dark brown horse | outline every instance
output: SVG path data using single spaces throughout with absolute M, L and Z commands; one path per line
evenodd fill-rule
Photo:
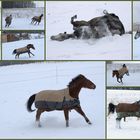
M 30 55 L 31 53 L 34 57 L 34 54 L 29 50 L 31 49 L 35 50 L 35 48 L 33 44 L 28 44 L 27 46 L 20 48 L 14 50 L 12 54 L 15 54 L 15 58 L 18 57 L 19 59 L 19 55 L 24 53 L 28 53 L 29 57 L 32 57 Z
M 66 122 L 66 127 L 70 126 L 69 125 L 69 111 L 73 109 L 75 110 L 83 116 L 85 120 L 88 124 L 91 124 L 91 122 L 87 117 L 80 106 L 79 95 L 81 88 L 95 89 L 96 87 L 96 85 L 84 76 L 81 74 L 76 77 L 68 84 L 67 88 L 60 90 L 48 90 L 42 91 L 38 93 L 33 95 L 28 99 L 27 104 L 27 110 L 30 112 L 35 111 L 31 109 L 32 104 L 35 102 L 35 107 L 37 108 L 36 119 L 37 122 L 39 127 L 41 126 L 40 121 L 40 115 L 45 111 L 50 111 L 59 110 L 64 111 L 64 114 Z
M 124 73 L 122 74 L 119 73 L 119 70 L 113 70 L 112 73 L 112 77 L 116 76 L 117 80 L 117 82 L 122 83 L 123 83 L 122 79 L 125 73 L 126 74 L 128 77 L 129 75 L 129 71 L 128 70 L 124 71 Z M 120 78 L 120 82 L 119 80 Z
M 6 21 L 5 27 L 9 27 L 11 25 L 12 19 L 12 15 L 9 16 L 8 15 L 5 19 L 5 23 Z
M 40 23 L 43 16 L 43 14 L 39 15 L 41 16 L 34 16 L 32 19 L 31 24 L 37 25 L 36 24 L 38 23 L 39 26 L 39 22 Z
M 121 128 L 120 123 L 121 119 L 123 118 L 125 119 L 127 117 L 138 117 L 139 119 L 140 115 L 140 101 L 135 102 L 130 104 L 131 103 L 120 103 L 117 105 L 112 104 L 114 103 L 109 103 L 108 110 L 108 116 L 110 113 L 114 113 L 115 111 L 116 108 L 117 117 L 116 120 L 116 126 L 117 128 Z

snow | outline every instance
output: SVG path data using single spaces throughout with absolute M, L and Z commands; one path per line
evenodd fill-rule
M 105 138 L 105 108 L 104 103 L 105 87 L 105 62 L 43 62 L 41 63 L 26 64 L 20 65 L 6 66 L 0 67 L 0 76 L 1 78 L 0 83 L 1 95 L 0 99 L 1 109 L 0 134 L 1 138 L 94 138 L 98 138 L 102 139 Z M 80 73 L 84 75 L 89 79 L 97 85 L 96 90 L 85 89 L 83 88 L 80 93 L 80 101 L 82 108 L 86 114 L 93 124 L 89 125 L 85 122 L 84 118 L 78 114 L 74 111 L 70 111 L 70 127 L 68 128 L 65 127 L 65 121 L 63 112 L 54 111 L 47 113 L 48 112 L 43 113 L 41 117 L 41 121 L 42 127 L 38 128 L 35 124 L 35 112 L 31 113 L 27 112 L 25 104 L 29 97 L 33 94 L 45 89 L 60 89 L 65 88 L 72 78 L 76 77 Z
M 37 8 L 20 8 L 4 9 L 3 11 L 2 26 L 3 30 L 16 30 L 14 29 L 19 30 L 44 30 L 44 15 L 39 25 L 35 25 L 31 24 L 31 21 L 32 17 L 36 16 L 40 16 L 43 12 L 44 14 L 44 7 L 41 7 Z M 11 13 L 13 18 L 12 21 L 12 22 L 10 26 L 5 28 L 5 18 L 10 15 Z
M 132 62 L 128 61 L 129 62 L 123 61 L 124 62 L 118 61 L 120 62 L 115 61 L 115 63 L 111 64 L 107 64 L 107 86 L 139 86 L 140 84 L 140 79 L 139 81 L 140 73 L 140 63 L 135 61 Z M 123 84 L 117 82 L 117 78 L 116 77 L 112 77 L 112 71 L 116 69 L 119 70 L 122 66 L 125 63 L 129 71 L 129 75 L 130 76 L 124 75 L 122 80 L 123 82 Z
M 121 129 L 118 129 L 114 126 L 116 126 L 116 112 L 115 114 L 111 114 L 107 119 L 107 138 L 112 139 L 139 139 L 140 137 L 140 132 L 139 134 L 140 129 L 139 124 L 140 126 L 140 121 L 135 117 L 130 117 L 126 118 L 126 122 L 124 122 L 122 118 L 121 123 Z M 107 90 L 107 106 L 108 104 L 108 103 L 112 102 L 117 105 L 119 103 L 125 102 L 126 103 L 132 103 L 136 101 L 140 100 L 140 95 L 139 91 L 131 90 Z
M 140 50 L 140 44 L 139 46 L 140 42 L 140 38 L 136 39 L 134 39 L 134 37 L 136 33 L 137 32 L 133 32 L 133 59 L 136 60 L 140 60 L 140 52 L 139 54 Z
M 131 2 L 115 2 L 107 2 L 103 1 L 99 2 L 82 2 L 77 2 L 79 1 L 73 2 L 62 2 L 58 2 L 48 1 L 47 4 L 47 40 L 47 59 L 52 60 L 84 60 L 92 60 L 90 59 L 97 60 L 130 60 L 131 58 L 131 36 L 130 34 L 126 34 L 122 36 L 117 35 L 113 36 L 109 36 L 99 39 L 92 39 L 86 40 L 78 39 L 80 40 L 73 39 L 69 39 L 61 42 L 55 41 L 53 41 L 49 38 L 53 35 L 57 35 L 58 33 L 62 33 L 66 31 L 68 32 L 66 33 L 72 33 L 73 31 L 72 26 L 70 22 L 71 17 L 76 14 L 77 14 L 78 18 L 77 20 L 89 20 L 93 18 L 98 16 L 102 16 L 105 9 L 110 13 L 114 13 L 119 16 L 120 19 L 124 25 L 126 31 L 130 31 L 131 29 Z M 124 10 L 128 12 L 123 12 Z M 89 10 L 84 10 L 87 9 Z
M 36 39 L 26 40 L 22 40 L 11 42 L 3 43 L 2 48 L 3 56 L 2 54 L 2 59 L 5 60 L 15 60 L 15 59 L 15 55 L 12 55 L 13 50 L 19 48 L 27 46 L 27 44 L 33 44 L 35 48 L 35 50 L 31 49 L 30 49 L 31 51 L 35 56 L 30 55 L 32 56 L 29 59 L 28 53 L 21 54 L 19 57 L 19 58 L 20 59 L 16 58 L 18 60 L 44 60 L 44 38 L 41 39 Z
M 138 1 L 134 1 L 133 4 L 133 8 L 134 6 L 133 11 L 133 19 L 134 23 L 140 23 L 139 12 L 140 14 L 140 2 Z

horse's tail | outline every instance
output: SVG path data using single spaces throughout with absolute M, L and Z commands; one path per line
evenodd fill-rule
M 32 94 L 34 95 L 30 96 L 27 102 L 27 110 L 30 112 L 36 111 L 34 110 L 36 109 L 32 110 L 31 107 L 32 105 L 35 100 L 35 98 L 36 94 Z
M 17 53 L 17 52 L 16 48 L 12 53 L 13 55 Z
M 114 113 L 116 108 L 116 105 L 112 104 L 114 103 L 109 103 L 108 108 L 108 116 L 110 113 Z

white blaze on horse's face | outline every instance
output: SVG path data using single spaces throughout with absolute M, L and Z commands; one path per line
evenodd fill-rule
M 137 31 L 134 37 L 134 39 L 138 39 L 140 36 L 140 31 Z

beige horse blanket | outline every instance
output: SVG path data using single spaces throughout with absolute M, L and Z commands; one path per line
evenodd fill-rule
M 122 76 L 127 72 L 128 72 L 128 69 L 125 67 L 122 68 L 118 70 L 120 78 Z
M 71 107 L 75 105 L 80 104 L 78 99 L 74 98 L 69 95 L 69 88 L 64 88 L 66 89 L 56 90 L 48 90 L 40 91 L 40 92 L 36 94 L 35 101 L 35 106 L 38 108 L 43 108 L 52 110 L 63 109 L 65 105 L 65 107 Z

